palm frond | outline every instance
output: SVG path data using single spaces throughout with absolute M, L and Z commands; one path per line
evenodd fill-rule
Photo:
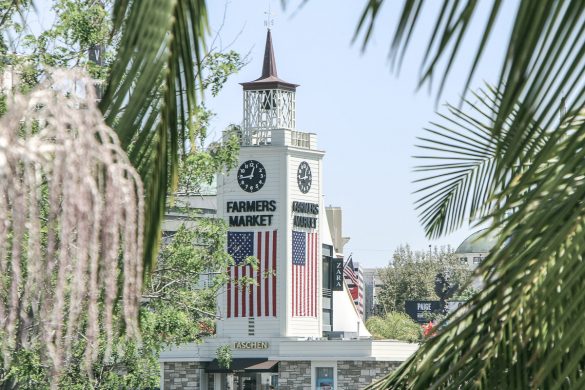
M 585 382 L 585 345 L 580 325 L 585 307 L 582 285 L 585 275 L 583 264 L 585 199 L 585 168 L 582 163 L 585 156 L 585 124 L 574 114 L 585 106 L 585 4 L 582 0 L 533 2 L 522 0 L 518 5 L 495 93 L 481 104 L 490 109 L 482 120 L 476 121 L 478 109 L 468 115 L 456 111 L 451 126 L 435 127 L 432 137 L 423 140 L 423 145 L 440 163 L 420 168 L 431 185 L 422 188 L 423 196 L 419 202 L 428 234 L 436 236 L 457 227 L 466 217 L 492 221 L 492 229 L 499 229 L 499 243 L 478 270 L 478 275 L 486 281 L 486 288 L 445 322 L 439 335 L 425 343 L 414 356 L 393 374 L 370 388 L 406 388 L 413 389 L 446 388 L 581 388 Z M 451 71 L 451 64 L 461 53 L 459 43 L 478 8 L 476 1 L 445 0 L 437 12 L 437 21 L 424 58 L 421 83 L 429 82 L 435 73 L 442 73 L 439 95 Z M 391 48 L 393 60 L 403 58 L 411 33 L 417 23 L 422 0 L 406 0 Z M 494 0 L 465 85 L 467 90 L 501 10 L 501 2 Z M 357 29 L 371 28 L 379 11 L 380 1 L 373 7 L 369 5 L 364 13 L 370 23 L 360 25 Z M 478 126 L 483 128 L 487 141 L 475 135 L 475 143 L 464 137 Z M 558 103 L 565 100 L 567 111 L 558 121 Z M 466 133 L 453 134 L 452 126 L 468 128 Z
M 198 87 L 201 83 L 200 72 L 201 60 L 207 28 L 207 14 L 204 0 L 144 0 L 138 1 L 118 0 L 113 8 L 114 30 L 121 33 L 116 62 L 112 68 L 105 93 L 100 105 L 108 124 L 116 130 L 132 162 L 139 172 L 145 185 L 146 198 L 145 271 L 151 269 L 155 261 L 160 238 L 160 231 L 168 189 L 176 187 L 178 158 L 192 129 L 193 117 L 197 108 Z
M 566 97 L 569 111 L 582 107 L 585 100 L 585 86 L 582 81 L 585 68 L 585 2 L 578 0 L 560 2 L 552 0 L 541 1 L 537 4 L 529 0 L 523 0 L 518 4 L 507 46 L 506 53 L 499 66 L 500 76 L 496 83 L 502 101 L 494 118 L 493 133 L 502 132 L 505 122 L 519 103 L 523 102 L 523 108 L 515 117 L 508 136 L 510 145 L 521 145 L 523 129 L 532 121 L 536 128 L 547 129 L 552 127 L 557 119 L 558 103 L 562 97 Z M 467 89 L 485 52 L 487 43 L 493 36 L 497 21 L 502 12 L 502 1 L 494 0 L 489 13 L 482 15 L 476 0 L 443 0 L 441 6 L 437 8 L 436 21 L 428 42 L 422 65 L 420 84 L 430 83 L 435 73 L 441 73 L 438 93 L 439 97 L 452 70 L 452 65 L 460 56 L 469 57 L 469 52 L 462 52 L 460 44 L 466 35 L 470 23 L 484 20 L 484 27 L 465 82 L 464 93 Z M 416 28 L 421 23 L 420 16 L 426 3 L 422 0 L 405 0 L 390 49 L 390 56 L 393 64 L 402 60 Z M 366 46 L 385 0 L 369 0 L 359 22 L 355 34 L 364 33 L 363 45 Z M 517 147 L 510 147 L 502 159 L 501 169 L 508 170 L 510 164 L 516 164 L 521 152 Z
M 500 137 L 492 137 L 491 130 L 492 118 L 500 102 L 495 89 L 489 89 L 485 92 L 481 91 L 472 95 L 476 101 L 466 100 L 463 109 L 448 105 L 448 114 L 439 114 L 441 121 L 431 123 L 432 127 L 426 128 L 426 136 L 417 138 L 421 141 L 417 146 L 425 152 L 415 157 L 427 163 L 414 168 L 422 177 L 415 181 L 420 187 L 414 193 L 420 195 L 415 204 L 427 236 L 434 238 L 451 232 L 460 227 L 466 222 L 480 220 L 491 212 L 496 205 L 492 194 L 499 192 L 497 184 L 504 188 L 520 166 L 515 166 L 513 171 L 506 172 L 503 179 L 499 180 L 496 176 L 499 153 L 498 148 L 507 133 L 507 126 Z M 532 153 L 539 144 L 535 141 L 527 144 L 526 153 Z M 512 115 L 505 126 L 514 119 Z
M 545 148 L 537 150 L 529 167 L 519 171 L 497 197 L 498 205 L 489 215 L 501 231 L 498 245 L 478 269 L 478 273 L 486 282 L 486 288 L 448 319 L 439 335 L 425 343 L 413 357 L 388 378 L 371 387 L 372 389 L 393 388 L 427 389 L 432 388 L 547 388 L 580 388 L 585 381 L 585 350 L 581 321 L 585 306 L 585 297 L 582 293 L 582 285 L 585 275 L 583 264 L 585 199 L 585 168 L 582 163 L 585 156 L 585 121 L 574 121 L 551 132 Z
M 585 122 L 574 114 L 585 107 L 585 2 L 581 0 L 558 1 L 552 0 L 535 1 L 521 0 L 517 4 L 504 55 L 499 64 L 500 73 L 493 98 L 482 102 L 491 112 L 479 122 L 476 109 L 469 115 L 451 111 L 455 124 L 435 128 L 422 144 L 439 163 L 419 168 L 429 183 L 420 190 L 423 194 L 418 204 L 428 234 L 434 236 L 447 232 L 468 218 L 490 219 L 500 235 L 499 243 L 477 271 L 486 282 L 486 288 L 446 321 L 439 335 L 422 345 L 418 352 L 392 375 L 370 388 L 434 389 L 439 388 L 582 388 L 585 383 L 585 341 L 580 330 L 585 304 L 582 288 L 585 272 L 583 265 L 585 198 Z M 465 81 L 464 98 L 503 10 L 503 1 L 494 0 L 488 13 L 482 16 L 476 0 L 443 0 L 436 11 L 436 20 L 423 58 L 420 84 L 428 83 L 439 73 L 438 100 L 457 58 L 469 55 L 460 44 L 469 31 L 470 23 L 483 19 L 484 26 Z M 405 0 L 390 49 L 391 62 L 399 67 L 421 18 L 426 3 L 422 0 Z M 358 24 L 356 35 L 363 32 L 365 48 L 385 0 L 369 0 Z M 566 105 L 559 119 L 557 115 L 560 101 Z M 478 126 L 487 139 L 477 136 Z M 471 128 L 475 135 L 468 139 Z

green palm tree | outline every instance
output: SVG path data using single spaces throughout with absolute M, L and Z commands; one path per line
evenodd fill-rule
M 15 195 L 2 195 L 11 202 L 4 204 L 3 222 L 7 221 L 4 231 L 4 248 L 9 247 L 11 254 L 2 253 L 2 262 L 12 264 L 2 276 L 3 293 L 10 285 L 10 295 L 2 296 L 3 306 L 10 307 L 2 321 L 2 367 L 0 388 L 26 387 L 26 377 L 19 377 L 19 358 L 26 355 L 25 363 L 38 352 L 43 356 L 43 373 L 38 373 L 38 378 L 50 378 L 52 389 L 60 379 L 63 363 L 72 364 L 68 357 L 73 349 L 86 342 L 86 361 L 88 365 L 98 357 L 98 338 L 104 335 L 107 340 L 99 339 L 100 347 L 109 349 L 118 329 L 131 337 L 137 336 L 140 279 L 136 282 L 135 263 L 142 260 L 146 273 L 152 268 L 158 253 L 162 219 L 168 194 L 176 187 L 179 156 L 185 154 L 186 140 L 197 138 L 198 94 L 202 93 L 201 65 L 207 30 L 207 15 L 204 0 L 115 0 L 111 10 L 113 21 L 112 46 L 116 45 L 116 58 L 109 71 L 99 106 L 107 124 L 116 131 L 125 152 L 140 175 L 144 185 L 145 205 L 144 237 L 138 236 L 132 228 L 120 234 L 117 228 L 101 230 L 101 223 L 85 225 L 80 223 L 85 216 L 68 217 L 74 227 L 67 229 L 60 212 L 70 206 L 60 191 L 64 187 L 54 170 L 47 169 L 49 180 L 41 172 L 22 168 L 6 171 L 2 179 L 16 171 L 14 183 L 31 183 L 30 188 L 44 195 L 39 197 Z M 115 196 L 121 211 L 116 214 L 128 216 L 128 225 L 137 220 L 134 195 L 142 193 L 138 185 L 123 187 L 124 180 L 112 181 L 119 191 Z M 104 145 L 103 160 L 126 163 L 126 159 L 104 132 L 93 129 L 96 135 L 88 138 Z M 0 31 L 15 13 L 28 9 L 31 0 L 0 1 Z M 99 199 L 88 201 L 95 217 L 101 191 L 112 174 L 105 169 L 97 175 L 92 195 Z M 120 249 L 126 256 L 118 263 L 123 264 L 123 281 L 117 278 L 117 256 Z M 144 259 L 137 258 L 139 252 L 133 242 L 136 237 L 144 241 Z M 47 204 L 46 221 L 40 225 L 40 205 Z M 62 258 L 77 257 L 70 263 L 63 261 L 54 266 L 54 258 Z M 28 123 L 15 121 L 6 127 L 14 131 L 19 122 L 25 129 Z M 50 166 L 57 158 L 43 156 L 42 163 Z M 129 170 L 120 172 L 120 179 L 133 178 Z M 99 249 L 110 262 L 98 262 Z M 88 1 L 88 5 L 105 7 L 102 1 Z M 94 234 L 93 239 L 68 239 L 74 235 L 85 237 Z M 88 120 L 89 126 L 100 127 L 101 121 Z M 52 142 L 66 142 L 55 136 L 45 136 Z M 33 165 L 24 158 L 14 166 Z M 61 126 L 67 134 L 74 121 Z M 126 320 L 123 324 L 113 320 L 118 314 Z M 41 228 L 45 228 L 45 243 L 41 244 Z M 113 309 L 115 297 L 122 308 Z M 91 119 L 94 111 L 88 110 L 83 113 Z M 102 279 L 108 293 L 102 294 Z M 129 193 L 126 204 L 121 199 Z M 57 267 L 59 276 L 51 272 Z M 111 276 L 100 279 L 97 274 Z M 51 261 L 43 262 L 45 254 Z M 130 243 L 119 247 L 119 242 Z M 102 222 L 108 214 L 103 212 Z M 109 221 L 113 226 L 120 222 Z
M 461 108 L 449 106 L 441 120 L 428 128 L 421 142 L 425 164 L 418 167 L 420 188 L 416 206 L 428 237 L 437 237 L 454 230 L 469 220 L 489 224 L 499 235 L 499 243 L 476 273 L 486 281 L 486 287 L 443 324 L 438 335 L 423 343 L 418 351 L 398 369 L 369 388 L 448 389 L 469 388 L 534 388 L 549 389 L 585 387 L 585 333 L 583 326 L 585 307 L 585 122 L 579 113 L 585 105 L 585 1 L 520 0 L 517 6 L 498 83 L 462 103 Z M 434 74 L 441 73 L 439 96 L 456 60 L 463 55 L 460 44 L 473 18 L 478 19 L 478 1 L 444 0 L 439 8 L 423 61 L 421 83 L 429 82 Z M 393 62 L 398 65 L 411 41 L 425 2 L 421 0 L 405 0 L 390 52 Z M 493 0 L 464 88 L 469 86 L 502 7 L 502 1 Z M 384 0 L 370 0 L 362 16 L 355 34 L 364 33 L 366 45 Z
M 197 131 L 194 118 L 197 112 L 198 88 L 202 83 L 200 70 L 208 26 L 205 0 L 116 0 L 113 10 L 114 34 L 120 34 L 116 59 L 110 73 L 100 105 L 107 124 L 116 131 L 131 161 L 140 174 L 144 183 L 146 197 L 144 251 L 145 272 L 151 269 L 158 253 L 161 227 L 168 192 L 176 187 L 178 178 L 177 171 L 180 154 L 185 152 L 186 141 Z

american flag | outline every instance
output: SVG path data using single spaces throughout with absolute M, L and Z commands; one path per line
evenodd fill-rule
M 317 278 L 318 254 L 318 234 L 294 231 L 292 233 L 292 316 L 317 317 L 317 312 L 318 298 L 317 294 L 318 288 Z
M 227 286 L 227 318 L 236 317 L 257 317 L 276 316 L 276 291 L 277 287 L 276 276 L 277 230 L 272 231 L 250 232 L 228 232 L 228 252 L 234 259 L 236 265 L 228 268 L 229 280 Z M 252 255 L 258 259 L 258 266 L 255 271 L 251 265 L 245 265 L 243 260 Z M 244 277 L 253 278 L 257 284 L 241 286 L 237 284 Z
M 347 284 L 353 284 L 354 286 L 358 286 L 359 282 L 356 274 L 355 273 L 352 257 L 351 253 L 350 255 L 344 266 L 344 276 L 351 281 Z

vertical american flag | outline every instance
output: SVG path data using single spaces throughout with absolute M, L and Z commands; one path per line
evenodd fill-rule
M 276 291 L 277 287 L 276 276 L 277 231 L 264 231 L 260 232 L 228 232 L 228 252 L 234 259 L 236 265 L 228 268 L 230 280 L 227 285 L 227 305 L 226 309 L 228 318 L 237 317 L 257 317 L 276 316 Z M 258 258 L 258 266 L 255 271 L 250 265 L 244 265 L 244 261 L 249 255 Z M 244 277 L 253 278 L 257 284 L 240 286 L 238 282 Z
M 317 294 L 318 288 L 317 278 L 318 262 L 318 234 L 294 231 L 292 233 L 292 316 L 317 317 L 318 298 Z

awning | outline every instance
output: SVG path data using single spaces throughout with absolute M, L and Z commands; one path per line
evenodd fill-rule
M 242 372 L 278 372 L 277 365 L 279 361 L 272 360 L 268 360 L 265 358 L 233 358 L 229 369 L 220 366 L 217 359 L 212 360 L 205 369 L 205 372 L 210 373 L 219 373 Z
M 246 372 L 278 372 L 277 363 L 278 365 L 279 361 L 273 360 L 266 360 L 266 361 L 250 366 L 245 369 Z

